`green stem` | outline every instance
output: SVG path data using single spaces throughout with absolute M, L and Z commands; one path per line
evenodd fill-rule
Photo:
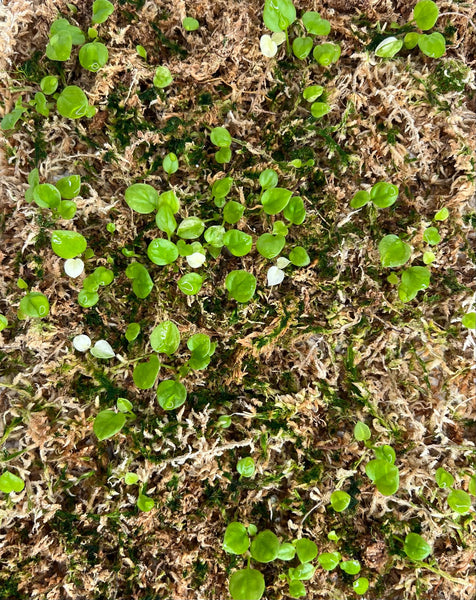
M 454 577 L 447 573 L 429 565 L 421 561 L 414 561 L 416 565 L 420 567 L 428 570 L 452 582 L 457 583 L 461 585 L 466 585 L 468 581 L 455 577 Z

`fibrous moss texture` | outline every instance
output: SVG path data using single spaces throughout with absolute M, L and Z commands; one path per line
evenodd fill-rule
M 360 561 L 359 575 L 317 567 L 305 590 L 309 600 L 341 600 L 360 597 L 352 589 L 357 576 L 369 579 L 368 600 L 472 600 L 476 594 L 475 560 L 476 417 L 474 383 L 475 221 L 475 8 L 473 2 L 437 1 L 440 17 L 431 31 L 443 35 L 447 50 L 437 59 L 407 47 L 391 58 L 376 57 L 375 50 L 384 39 L 419 31 L 412 20 L 414 1 L 296 1 L 297 18 L 271 58 L 261 53 L 264 2 L 256 0 L 117 0 L 92 23 L 93 1 L 12 0 L 0 8 L 0 114 L 3 118 L 0 144 L 0 474 L 11 473 L 25 482 L 9 492 L 5 476 L 0 493 L 0 600 L 124 599 L 219 600 L 230 598 L 229 576 L 246 566 L 246 556 L 225 552 L 222 541 L 227 524 L 235 521 L 273 531 L 282 543 L 304 537 L 316 542 L 320 554 L 339 551 L 342 561 Z M 309 36 L 314 46 L 327 42 L 340 46 L 341 57 L 327 65 L 292 54 L 293 39 L 307 36 L 301 17 L 307 11 L 318 11 L 332 26 L 327 36 Z M 384 444 L 394 448 L 399 487 L 387 496 L 365 468 Z M 289 583 L 279 576 L 298 562 L 251 562 L 265 578 L 264 599 L 289 598 Z M 419 533 L 432 548 L 425 560 L 411 560 L 403 544 L 408 533 Z M 64 89 L 78 86 L 87 96 L 79 119 L 66 116 Z M 458 511 L 435 473 L 441 467 L 453 476 L 452 486 L 473 504 Z M 398 267 L 383 266 L 383 237 L 398 236 L 405 259 L 389 255 Z M 97 415 L 105 410 L 117 413 L 115 435 L 99 434 Z M 379 181 L 398 186 L 398 199 L 386 204 L 376 197 Z M 347 491 L 351 500 L 342 512 L 330 505 L 332 492 Z M 256 469 L 251 477 L 239 476 L 237 462 L 252 456 Z M 323 86 L 314 109 L 302 94 L 309 86 Z M 51 47 L 62 43 L 71 53 L 65 60 L 51 60 Z M 69 229 L 84 237 L 73 250 L 60 237 Z M 359 421 L 370 427 L 370 440 L 356 439 L 354 428 Z M 80 334 L 99 344 L 93 352 L 80 352 Z M 269 194 L 262 173 L 269 168 L 278 176 Z M 154 328 L 167 320 L 176 326 L 168 338 Z M 220 196 L 216 182 L 230 177 L 227 194 Z M 50 93 L 45 76 L 55 77 L 59 86 Z M 415 278 L 429 272 L 429 284 Z M 79 29 L 85 40 L 74 45 Z

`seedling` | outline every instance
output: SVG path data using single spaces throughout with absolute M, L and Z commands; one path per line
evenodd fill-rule
M 357 192 L 352 199 L 350 203 L 351 208 L 357 209 L 362 207 L 371 202 L 378 208 L 385 208 L 394 204 L 397 199 L 399 191 L 398 187 L 392 184 L 385 182 L 378 182 L 371 188 L 370 192 L 363 190 Z
M 67 118 L 76 119 L 86 116 L 87 117 L 93 117 L 97 110 L 92 106 L 90 106 L 86 95 L 77 85 L 66 86 L 57 99 L 57 109 L 60 115 Z
M 347 493 L 339 490 L 340 491 L 334 491 L 331 495 L 330 501 L 333 508 L 336 512 L 341 512 L 345 510 L 349 505 L 351 500 L 351 496 Z
M 108 60 L 108 51 L 106 46 L 100 42 L 94 41 L 94 42 L 85 44 L 79 51 L 79 62 L 84 68 L 92 72 L 96 72 L 106 64 Z
M 256 287 L 256 279 L 253 274 L 243 270 L 234 270 L 228 274 L 225 281 L 225 285 L 231 297 L 238 302 L 242 303 L 246 303 L 253 297 Z
M 401 278 L 401 282 L 398 288 L 398 295 L 401 300 L 406 303 L 414 299 L 418 292 L 428 288 L 430 281 L 430 271 L 425 267 L 411 267 L 403 271 Z
M 156 69 L 153 81 L 153 85 L 158 88 L 161 89 L 170 86 L 173 80 L 173 77 L 168 67 L 164 66 L 160 66 Z
M 378 248 L 382 266 L 387 268 L 390 267 L 398 267 L 404 265 L 410 259 L 412 248 L 410 245 L 404 242 L 396 235 L 391 234 L 385 236 L 379 243 Z
M 164 157 L 163 164 L 163 168 L 166 173 L 170 175 L 171 174 L 175 173 L 178 169 L 179 168 L 179 164 L 177 156 L 173 153 L 169 153 Z
M 182 22 L 182 25 L 185 30 L 190 32 L 193 31 L 197 30 L 199 27 L 199 21 L 192 17 L 185 17 Z
M 236 467 L 239 474 L 243 477 L 249 478 L 253 476 L 255 472 L 255 463 L 252 457 L 246 457 L 239 460 Z
M 0 490 L 4 493 L 9 494 L 13 492 L 19 493 L 23 490 L 25 486 L 25 482 L 21 478 L 14 474 L 9 471 L 4 471 L 0 477 Z
M 106 0 L 95 0 L 93 4 L 92 11 L 92 24 L 95 25 L 100 24 L 105 22 L 114 11 L 114 5 L 110 1 Z
M 128 419 L 134 419 L 135 415 L 132 411 L 132 404 L 126 398 L 118 398 L 116 404 L 119 412 L 108 410 L 101 411 L 96 417 L 93 424 L 93 430 L 99 441 L 112 437 L 121 431 Z
M 382 495 L 387 496 L 393 495 L 399 489 L 399 473 L 398 468 L 394 465 L 395 459 L 395 452 L 390 446 L 386 445 L 378 447 L 374 447 L 376 458 L 368 462 L 365 468 L 366 474 L 375 484 L 378 490 Z
M 136 340 L 140 333 L 141 329 L 140 324 L 135 322 L 133 322 L 128 324 L 125 334 L 125 336 L 128 342 L 132 342 L 132 341 Z
M 423 537 L 418 534 L 414 533 L 410 533 L 406 536 L 403 549 L 405 553 L 410 559 L 418 561 L 424 560 L 425 558 L 429 556 L 432 551 L 431 546 L 425 541 Z
M 17 315 L 19 319 L 26 319 L 27 317 L 36 318 L 43 318 L 48 315 L 50 306 L 47 297 L 43 294 L 39 292 L 30 292 L 21 299 Z

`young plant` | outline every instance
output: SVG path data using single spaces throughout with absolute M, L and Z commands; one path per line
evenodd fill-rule
M 370 192 L 363 190 L 357 192 L 353 197 L 350 203 L 351 208 L 357 209 L 362 207 L 371 202 L 378 208 L 386 208 L 392 205 L 396 202 L 399 192 L 398 186 L 385 182 L 378 182 L 371 188 Z
M 367 463 L 365 469 L 367 475 L 375 484 L 378 490 L 382 495 L 387 496 L 393 495 L 399 489 L 399 472 L 394 463 L 396 459 L 394 449 L 387 445 L 374 447 L 376 458 Z
M 9 494 L 13 492 L 18 493 L 22 491 L 25 486 L 25 482 L 21 478 L 14 474 L 9 471 L 4 471 L 0 477 L 0 491 L 6 494 Z
M 43 294 L 39 292 L 29 292 L 21 299 L 17 315 L 20 320 L 24 320 L 28 317 L 33 318 L 45 318 L 49 313 L 50 306 L 47 297 Z
M 93 430 L 99 442 L 112 437 L 121 431 L 128 419 L 135 419 L 136 415 L 132 411 L 132 404 L 126 398 L 118 398 L 116 404 L 118 411 L 108 410 L 101 411 L 94 420 L 93 426 Z

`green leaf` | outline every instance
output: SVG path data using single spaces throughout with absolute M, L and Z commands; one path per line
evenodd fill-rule
M 139 478 L 137 474 L 131 472 L 127 472 L 124 476 L 124 481 L 126 485 L 133 485 L 139 481 Z
M 298 225 L 302 224 L 306 216 L 306 212 L 302 198 L 298 196 L 290 198 L 288 203 L 283 210 L 283 214 L 285 218 L 293 224 Z
M 81 290 L 78 295 L 78 304 L 84 308 L 88 308 L 93 306 L 97 303 L 99 299 L 99 295 L 95 292 L 90 292 L 86 290 Z
M 159 197 L 159 208 L 162 206 L 167 206 L 171 209 L 172 213 L 176 214 L 180 208 L 180 203 L 173 189 L 168 191 L 161 193 Z
M 141 45 L 137 45 L 136 47 L 136 51 L 139 56 L 145 60 L 147 60 L 147 52 L 145 48 Z
M 236 467 L 238 472 L 242 477 L 246 477 L 248 478 L 253 476 L 255 472 L 255 462 L 252 457 L 246 457 L 239 460 Z
M 383 267 L 398 267 L 404 265 L 410 258 L 412 250 L 410 245 L 404 242 L 396 235 L 391 234 L 385 236 L 380 242 L 377 249 L 379 250 L 381 263 Z
M 434 219 L 436 221 L 442 221 L 446 220 L 449 216 L 449 210 L 445 207 L 444 207 L 441 209 L 435 214 Z
M 288 569 L 288 575 L 291 580 L 308 580 L 312 578 L 316 569 L 312 564 L 308 563 L 303 563 L 296 567 L 297 568 L 292 568 Z
M 286 29 L 296 20 L 296 10 L 292 1 L 293 0 L 265 0 L 265 3 L 263 13 L 263 21 L 267 28 L 274 32 L 284 31 Z
M 212 194 L 216 201 L 226 197 L 230 191 L 234 180 L 230 177 L 224 177 L 224 178 L 217 180 L 213 183 L 212 190 Z
M 306 589 L 303 583 L 296 579 L 294 579 L 289 582 L 289 596 L 293 598 L 298 598 L 307 596 L 306 595 Z
M 155 355 L 150 355 L 149 361 L 137 363 L 133 371 L 133 379 L 136 386 L 140 389 L 149 389 L 153 387 L 157 378 L 160 368 L 160 363 L 158 357 Z
M 153 85 L 156 87 L 161 89 L 169 86 L 173 82 L 173 78 L 170 71 L 167 67 L 163 66 L 159 66 L 156 70 L 153 80 Z
M 289 259 L 292 264 L 298 267 L 302 267 L 306 266 L 310 263 L 310 259 L 306 250 L 300 246 L 296 246 L 296 247 L 292 249 L 289 255 Z
M 435 227 L 430 227 L 426 228 L 423 234 L 423 240 L 430 245 L 436 245 L 441 241 L 441 237 L 437 228 Z
M 360 208 L 365 205 L 369 203 L 371 199 L 370 194 L 370 193 L 364 190 L 359 190 L 353 197 L 350 203 L 350 207 L 356 209 Z
M 92 116 L 90 113 L 90 107 L 85 93 L 78 86 L 72 85 L 64 88 L 57 100 L 57 109 L 60 115 L 66 118 L 77 119 L 86 116 Z
M 341 559 L 341 556 L 339 552 L 327 552 L 319 555 L 318 561 L 322 568 L 329 571 L 333 570 L 339 563 Z
M 252 558 L 258 562 L 263 563 L 269 563 L 276 559 L 279 553 L 280 543 L 276 535 L 269 530 L 265 530 L 257 535 L 252 541 L 250 550 Z
M 361 577 L 354 581 L 352 586 L 355 593 L 361 595 L 362 595 L 366 593 L 369 587 L 369 581 L 366 577 Z
M 308 37 L 298 37 L 293 40 L 292 49 L 293 53 L 298 59 L 303 60 L 309 55 L 312 49 L 313 43 L 312 38 Z
M 256 278 L 249 272 L 242 270 L 234 270 L 228 274 L 225 281 L 225 285 L 231 297 L 238 302 L 244 303 L 249 301 L 254 295 L 256 287 Z
M 354 575 L 359 573 L 361 569 L 361 566 L 358 560 L 351 560 L 347 561 L 342 561 L 339 566 L 346 573 L 350 575 Z
M 294 545 L 290 543 L 282 543 L 280 546 L 278 553 L 278 558 L 281 560 L 289 561 L 293 559 L 296 553 L 296 550 Z
M 196 295 L 200 290 L 203 284 L 204 278 L 197 273 L 188 273 L 180 278 L 177 283 L 178 287 L 184 294 L 189 295 Z
M 313 117 L 317 119 L 321 118 L 327 114 L 332 110 L 331 106 L 327 103 L 323 102 L 314 102 L 311 106 L 311 113 Z
M 45 96 L 42 92 L 36 92 L 34 98 L 33 102 L 37 112 L 43 116 L 48 117 L 50 112 L 48 103 Z
M 332 43 L 325 43 L 315 47 L 313 52 L 313 56 L 316 61 L 322 66 L 328 66 L 336 62 L 339 58 L 341 54 L 341 49 L 339 45 Z
M 441 467 L 436 470 L 435 477 L 436 482 L 439 488 L 449 488 L 453 486 L 455 481 L 453 476 L 448 471 Z
M 232 140 L 231 136 L 227 129 L 220 127 L 215 127 L 210 134 L 210 139 L 213 144 L 221 148 L 226 148 L 230 147 Z
M 202 220 L 197 217 L 188 217 L 183 220 L 179 225 L 177 231 L 177 235 L 183 239 L 195 239 L 201 236 L 205 228 L 205 224 Z
M 376 56 L 383 58 L 391 58 L 395 56 L 401 49 L 404 43 L 402 39 L 398 39 L 394 36 L 390 36 L 379 43 L 375 50 Z
M 317 85 L 313 85 L 304 89 L 303 94 L 303 98 L 308 102 L 314 102 L 322 95 L 324 91 L 324 87 L 322 86 Z
M 156 216 L 156 223 L 158 228 L 169 236 L 171 236 L 176 229 L 177 225 L 174 215 L 171 209 L 168 205 L 162 204 L 164 205 L 159 206 Z
M 245 233 L 239 230 L 233 229 L 226 232 L 223 238 L 224 244 L 233 255 L 239 257 L 244 256 L 249 253 L 252 247 L 252 236 Z
M 229 583 L 229 591 L 233 600 L 260 600 L 265 590 L 265 581 L 263 575 L 258 570 L 247 568 L 235 572 L 231 575 Z
M 93 430 L 99 441 L 112 437 L 122 429 L 126 421 L 126 416 L 122 413 L 116 413 L 111 410 L 104 410 L 97 415 L 94 421 Z
M 118 410 L 123 413 L 129 413 L 132 411 L 133 407 L 132 403 L 127 399 L 125 398 L 119 397 L 118 399 L 117 397 L 116 405 Z
M 84 68 L 92 72 L 96 72 L 106 64 L 109 57 L 107 47 L 102 43 L 95 41 L 95 42 L 84 44 L 79 51 L 79 62 Z
M 2 314 L 0 314 L 0 332 L 7 328 L 8 326 L 8 321 L 6 317 Z
M 389 496 L 393 494 L 398 490 L 399 484 L 399 472 L 397 467 L 384 459 L 375 459 L 368 462 L 365 469 L 367 475 L 375 484 L 380 493 L 385 496 Z
M 199 22 L 195 18 L 189 17 L 185 17 L 182 21 L 182 25 L 185 30 L 188 31 L 194 31 L 198 29 L 199 27 Z
M 299 560 L 303 563 L 308 563 L 312 561 L 318 554 L 318 550 L 317 546 L 313 541 L 306 538 L 302 538 L 297 540 L 295 544 L 296 550 Z
M 185 403 L 187 396 L 187 392 L 185 387 L 181 382 L 174 380 L 165 380 L 158 385 L 157 392 L 157 398 L 160 406 L 165 410 L 172 410 L 180 407 Z
M 276 188 L 278 187 L 265 190 L 261 198 L 261 200 L 265 213 L 269 215 L 276 215 L 286 207 L 289 202 L 293 192 L 283 188 Z
M 387 445 L 382 445 L 374 448 L 375 455 L 377 459 L 384 460 L 391 464 L 394 464 L 396 459 L 396 454 L 394 450 L 391 446 Z
M 322 18 L 318 12 L 308 11 L 303 14 L 302 19 L 304 25 L 307 31 L 312 35 L 325 36 L 329 34 L 331 29 L 330 21 Z
M 474 496 L 476 496 L 476 475 L 472 475 L 469 481 L 468 488 L 469 493 Z
M 230 162 L 231 158 L 231 149 L 229 148 L 220 148 L 220 150 L 219 151 L 215 153 L 215 158 L 216 162 L 220 164 L 224 164 Z
M 133 322 L 128 324 L 125 334 L 125 336 L 128 342 L 131 342 L 135 340 L 138 336 L 141 330 L 140 324 L 135 322 Z
M 140 493 L 137 500 L 137 505 L 140 510 L 144 512 L 148 512 L 154 508 L 155 504 L 154 500 L 145 495 L 141 493 Z
M 431 58 L 439 58 L 445 54 L 446 48 L 445 44 L 446 44 L 444 36 L 438 32 L 435 32 L 429 35 L 421 34 L 418 39 L 418 45 L 421 51 L 427 56 Z
M 25 486 L 25 482 L 19 477 L 8 471 L 5 471 L 0 477 L 0 491 L 8 494 L 9 493 L 14 492 L 18 493 L 22 491 Z
M 37 205 L 43 208 L 55 208 L 59 206 L 61 199 L 60 193 L 56 187 L 50 184 L 40 184 L 35 186 L 33 190 L 33 198 Z
M 461 324 L 465 327 L 469 329 L 476 329 L 476 312 L 468 312 L 463 316 L 461 320 Z
M 233 224 L 237 223 L 242 217 L 244 212 L 245 207 L 238 202 L 234 201 L 228 201 L 224 207 L 223 214 L 223 218 L 226 223 Z
M 347 493 L 343 491 L 335 491 L 331 494 L 330 501 L 333 508 L 336 512 L 341 512 L 345 510 L 349 505 L 351 500 L 351 496 Z
M 371 432 L 369 427 L 364 423 L 360 421 L 358 421 L 354 427 L 354 436 L 357 441 L 365 441 L 369 440 L 371 436 Z
M 435 24 L 438 18 L 439 14 L 439 10 L 437 5 L 431 0 L 422 0 L 415 5 L 413 13 L 413 17 L 416 22 L 417 26 L 422 30 L 428 30 L 432 28 Z
M 418 39 L 419 41 L 420 34 L 416 32 L 410 32 L 405 35 L 404 40 L 404 45 L 406 49 L 411 49 L 415 48 L 418 44 Z
M 179 163 L 176 154 L 171 152 L 164 157 L 162 165 L 164 170 L 167 174 L 173 174 L 177 171 L 179 167 Z
M 66 230 L 56 230 L 52 232 L 51 239 L 51 246 L 56 255 L 62 258 L 67 259 L 74 258 L 82 253 L 86 250 L 87 244 L 86 239 L 78 232 Z
M 58 84 L 58 77 L 49 75 L 42 78 L 40 82 L 40 87 L 44 94 L 48 95 L 52 95 L 57 90 Z
M 125 273 L 128 278 L 132 280 L 132 288 L 135 295 L 141 299 L 146 298 L 152 291 L 154 284 L 146 267 L 137 262 L 132 262 L 126 269 Z
M 155 265 L 164 266 L 172 263 L 177 259 L 179 254 L 177 246 L 173 243 L 167 240 L 160 238 L 158 238 L 151 241 L 148 247 L 147 252 L 149 258 Z
M 212 247 L 217 248 L 221 248 L 224 244 L 224 239 L 225 231 L 224 227 L 220 226 L 210 226 L 205 232 L 204 237 L 207 243 L 209 243 Z
M 114 5 L 108 0 L 95 0 L 93 4 L 92 13 L 92 24 L 95 25 L 105 22 L 108 18 L 114 11 Z
M 232 522 L 227 527 L 225 531 L 224 538 L 223 547 L 226 552 L 239 555 L 244 553 L 248 550 L 250 542 L 245 526 L 238 522 Z
M 425 267 L 411 267 L 403 271 L 400 284 L 398 290 L 399 298 L 405 303 L 410 301 L 416 296 L 419 291 L 427 289 L 430 282 L 430 271 Z
M 275 235 L 267 233 L 261 235 L 258 239 L 256 243 L 256 247 L 259 253 L 266 258 L 271 259 L 279 255 L 281 251 L 284 247 L 286 240 L 284 236 L 280 235 Z
M 70 175 L 72 176 L 67 176 L 60 179 L 55 183 L 55 186 L 59 192 L 62 198 L 70 200 L 78 196 L 80 192 L 81 184 L 81 177 L 78 175 Z
M 471 508 L 471 498 L 469 494 L 462 490 L 455 490 L 453 489 L 448 496 L 447 500 L 448 504 L 452 510 L 460 514 L 466 514 Z
M 63 30 L 51 36 L 48 44 L 46 48 L 46 56 L 51 60 L 64 62 L 70 59 L 72 48 L 72 37 L 67 30 Z
M 153 329 L 150 336 L 150 340 L 151 346 L 155 352 L 166 354 L 170 356 L 176 352 L 180 344 L 180 333 L 178 328 L 170 319 L 162 322 Z
M 263 190 L 274 188 L 278 185 L 278 176 L 276 172 L 272 169 L 266 169 L 262 171 L 259 177 L 259 183 Z
M 420 561 L 425 559 L 430 554 L 432 550 L 430 545 L 425 541 L 423 537 L 418 534 L 414 533 L 408 533 L 405 539 L 403 551 L 411 559 Z
M 396 202 L 398 195 L 399 191 L 398 187 L 392 184 L 384 182 L 377 182 L 371 189 L 370 194 L 370 198 L 376 207 L 380 208 L 384 208 L 388 207 L 392 205 Z
M 148 214 L 154 211 L 158 208 L 159 198 L 157 191 L 149 184 L 136 183 L 128 187 L 125 192 L 125 198 L 126 202 L 131 209 L 141 214 Z

